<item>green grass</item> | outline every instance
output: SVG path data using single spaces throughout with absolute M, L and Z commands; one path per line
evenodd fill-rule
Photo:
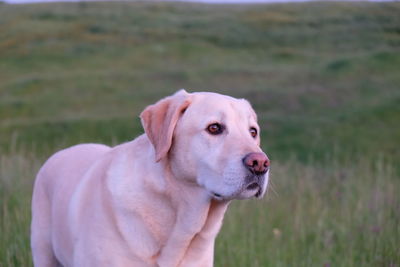
M 265 144 L 272 158 L 283 159 L 294 154 L 302 160 L 332 152 L 335 147 L 345 147 L 344 152 L 365 153 L 367 142 L 369 155 L 379 154 L 400 160 L 400 151 L 392 147 L 399 137 L 399 103 L 400 30 L 400 3 L 308 3 L 284 5 L 232 6 L 163 3 L 68 3 L 70 4 L 3 5 L 0 11 L 0 147 L 7 151 L 10 136 L 17 134 L 21 145 L 54 147 L 62 140 L 66 145 L 82 141 L 82 137 L 109 143 L 114 138 L 119 141 L 129 139 L 138 134 L 140 127 L 137 115 L 148 104 L 181 88 L 215 91 L 249 99 L 259 114 Z M 376 143 L 377 134 L 382 138 Z
M 0 223 L 1 234 L 0 241 L 0 266 L 32 266 L 29 238 L 30 232 L 30 205 L 32 188 L 35 174 L 38 170 L 42 161 L 38 160 L 36 156 L 28 152 L 22 153 L 12 153 L 12 155 L 0 155 L 0 212 L 1 216 Z
M 270 192 L 268 200 L 235 202 L 228 213 L 216 249 L 216 266 L 399 266 L 399 198 L 396 194 L 399 188 L 400 132 L 400 3 L 324 2 L 240 6 L 166 3 L 62 3 L 0 6 L 0 234 L 0 266 L 27 266 L 31 264 L 29 248 L 29 231 L 31 187 L 36 171 L 48 156 L 58 149 L 81 142 L 98 142 L 113 144 L 132 139 L 142 132 L 138 115 L 145 106 L 181 88 L 191 91 L 213 91 L 249 99 L 258 113 L 262 132 L 262 144 L 273 162 L 272 180 L 276 193 Z
M 395 171 L 395 166 L 386 163 L 380 159 L 373 162 L 367 159 L 359 159 L 344 165 L 332 160 L 329 164 L 304 165 L 296 161 L 274 162 L 269 192 L 264 200 L 235 201 L 227 212 L 221 232 L 216 241 L 215 266 L 362 266 L 397 266 L 400 261 L 399 245 L 400 237 L 400 196 L 398 192 L 400 180 Z M 2 233 L 0 241 L 0 266 L 31 266 L 29 242 L 29 233 L 31 189 L 34 176 L 43 161 L 25 150 L 6 156 L 0 156 L 0 209 L 2 216 L 0 222 Z
M 226 216 L 222 231 L 217 241 L 216 266 L 361 266 L 397 266 L 400 261 L 398 244 L 400 233 L 400 216 L 399 209 L 400 197 L 397 191 L 400 186 L 400 181 L 396 175 L 393 167 L 381 161 L 372 162 L 361 159 L 345 165 L 332 162 L 327 166 L 305 165 L 294 162 L 276 163 L 272 177 L 272 187 L 265 201 L 236 202 Z

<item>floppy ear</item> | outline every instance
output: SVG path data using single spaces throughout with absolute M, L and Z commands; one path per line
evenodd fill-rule
M 166 156 L 172 144 L 173 132 L 179 118 L 190 104 L 191 100 L 190 95 L 183 89 L 173 95 L 165 98 L 152 105 L 148 106 L 140 115 L 141 120 L 144 130 L 155 149 L 156 161 L 159 162 L 162 158 Z

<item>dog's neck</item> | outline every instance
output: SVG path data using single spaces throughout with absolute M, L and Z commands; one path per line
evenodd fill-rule
M 165 180 L 167 183 L 166 187 L 168 194 L 172 199 L 177 208 L 175 226 L 165 245 L 161 250 L 157 261 L 160 266 L 187 266 L 186 259 L 197 259 L 197 262 L 212 266 L 214 245 L 215 239 L 221 227 L 224 215 L 230 201 L 220 201 L 214 200 L 204 188 L 198 185 L 180 178 L 174 177 L 169 167 L 166 163 L 164 166 L 166 175 Z M 179 251 L 176 247 L 180 247 Z
M 219 231 L 229 201 L 215 201 L 204 188 L 196 184 L 174 176 L 167 161 L 154 162 L 150 161 L 144 161 L 139 165 L 132 165 L 132 158 L 144 156 L 149 159 L 153 152 L 148 144 L 148 139 L 144 136 L 119 147 L 126 152 L 114 156 L 114 162 L 110 168 L 109 172 L 112 178 L 107 180 L 107 187 L 113 199 L 123 204 L 116 215 L 117 224 L 120 232 L 127 238 L 127 242 L 135 246 L 135 238 L 130 236 L 130 229 L 121 222 L 125 221 L 127 215 L 126 211 L 145 212 L 139 216 L 151 216 L 154 223 L 151 231 L 161 243 L 158 251 L 153 251 L 152 262 L 156 261 L 159 266 L 188 266 L 188 258 L 192 263 L 194 258 L 198 260 L 200 266 L 212 266 L 214 245 L 215 238 Z M 154 205 L 147 201 L 140 195 L 132 195 L 130 188 L 135 187 L 135 177 L 138 173 L 146 177 L 146 186 L 153 190 L 153 203 L 159 203 Z M 168 217 L 175 218 L 166 224 L 162 221 Z M 140 151 L 140 154 L 134 154 L 130 151 Z M 130 146 L 138 146 L 134 150 Z M 155 172 L 155 168 L 160 170 Z
M 201 266 L 213 266 L 214 245 L 215 239 L 221 227 L 224 215 L 230 201 L 221 202 L 210 199 L 207 202 L 197 198 L 198 202 L 190 201 L 182 204 L 178 207 L 176 221 L 173 230 L 166 243 L 161 249 L 157 260 L 158 266 L 190 266 L 194 259 Z

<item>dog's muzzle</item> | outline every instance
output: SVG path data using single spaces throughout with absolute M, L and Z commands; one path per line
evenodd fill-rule
M 257 198 L 261 197 L 263 193 L 264 185 L 265 181 L 266 183 L 265 175 L 266 177 L 266 173 L 265 173 L 261 175 L 255 175 L 253 174 L 246 177 L 247 184 L 244 188 L 245 191 L 253 192 L 255 193 L 251 193 L 251 195 Z

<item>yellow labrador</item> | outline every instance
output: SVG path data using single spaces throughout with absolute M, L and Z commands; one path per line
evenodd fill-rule
M 148 107 L 140 114 L 145 133 L 134 140 L 112 148 L 96 144 L 82 144 L 58 152 L 47 161 L 38 173 L 34 188 L 32 207 L 31 241 L 34 263 L 37 267 L 56 266 L 98 267 L 105 266 L 159 266 L 164 267 L 213 266 L 214 241 L 219 230 L 228 204 L 232 199 L 261 198 L 265 193 L 268 181 L 269 160 L 260 148 L 259 128 L 255 113 L 247 101 L 213 93 L 190 93 L 183 90 Z

